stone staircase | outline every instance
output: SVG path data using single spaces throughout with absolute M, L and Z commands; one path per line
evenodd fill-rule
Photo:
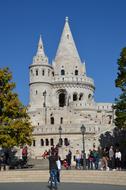
M 93 171 L 75 170 L 62 170 L 61 173 L 61 182 L 87 183 L 104 184 L 123 185 L 125 185 L 126 187 L 126 171 Z M 18 171 L 13 170 L 9 170 L 7 171 L 0 171 L 0 183 L 15 182 L 48 182 L 49 176 L 49 171 L 47 170 L 30 170 L 32 171 L 25 170 L 27 171 L 21 170 L 22 171 L 16 170 Z

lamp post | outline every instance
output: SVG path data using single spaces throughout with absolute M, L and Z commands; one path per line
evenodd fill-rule
M 83 170 L 86 169 L 86 164 L 85 151 L 85 141 L 84 137 L 86 129 L 84 125 L 82 123 L 81 130 L 82 136 L 83 150 Z
M 47 122 L 46 119 L 47 112 L 46 101 L 46 96 L 47 94 L 46 89 L 43 93 L 44 99 L 43 107 L 45 107 L 45 126 Z
M 62 145 L 62 141 L 61 136 L 62 132 L 62 128 L 63 127 L 59 126 L 59 144 L 60 148 Z

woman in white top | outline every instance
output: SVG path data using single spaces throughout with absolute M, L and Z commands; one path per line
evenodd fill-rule
M 118 148 L 117 150 L 116 148 L 115 157 L 115 162 L 116 168 L 117 170 L 121 170 L 121 153 Z

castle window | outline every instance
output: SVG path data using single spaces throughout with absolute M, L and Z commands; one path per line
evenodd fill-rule
M 44 76 L 45 72 L 46 71 L 42 70 L 42 76 Z
M 36 141 L 34 139 L 33 141 L 33 145 L 35 148 L 36 144 Z
M 50 141 L 50 145 L 53 146 L 54 145 L 54 141 L 51 137 Z
M 79 100 L 82 100 L 83 95 L 84 94 L 80 93 L 79 98 Z
M 66 103 L 65 93 L 60 93 L 59 96 L 59 107 L 63 107 L 67 104 Z
M 38 94 L 38 91 L 36 89 L 36 94 Z
M 69 39 L 69 34 L 67 34 L 67 39 Z
M 41 146 L 44 146 L 44 141 L 45 140 L 41 139 Z
M 48 146 L 49 146 L 49 140 L 47 139 L 45 139 L 45 145 Z
M 65 75 L 65 70 L 63 68 L 61 71 L 61 75 Z
M 62 138 L 59 138 L 59 143 L 62 147 L 63 143 L 63 142 Z
M 53 124 L 54 124 L 54 117 L 51 117 L 50 119 L 50 123 Z
M 64 145 L 67 146 L 69 145 L 69 142 L 67 138 L 65 138 L 64 141 Z
M 60 124 L 63 124 L 63 118 L 61 116 L 60 120 Z
M 54 76 L 54 72 L 52 72 L 52 76 Z
M 78 70 L 75 70 L 75 75 L 78 75 Z
M 92 95 L 90 93 L 88 96 L 88 99 L 92 100 L 90 99 L 92 99 Z
M 38 68 L 36 71 L 36 76 L 38 76 Z
M 77 93 L 74 93 L 73 96 L 73 101 L 76 101 L 77 99 Z

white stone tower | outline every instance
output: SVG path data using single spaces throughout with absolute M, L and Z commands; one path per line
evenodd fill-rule
M 94 92 L 95 88 L 93 79 L 89 78 L 86 73 L 85 63 L 82 63 L 75 45 L 69 25 L 68 21 L 68 17 L 66 17 L 65 24 L 61 37 L 57 52 L 54 60 L 52 65 L 48 63 L 48 59 L 45 55 L 41 36 L 40 37 L 38 45 L 38 49 L 35 57 L 33 58 L 33 62 L 30 66 L 30 101 L 28 110 L 32 123 L 35 127 L 33 135 L 34 135 L 34 139 L 33 143 L 31 147 L 32 156 L 40 156 L 44 150 L 48 150 L 51 146 L 59 143 L 62 144 L 62 151 L 66 151 L 69 149 L 75 154 L 76 150 L 82 151 L 82 136 L 80 130 L 81 125 L 84 124 L 86 128 L 85 141 L 85 148 L 87 153 L 90 147 L 91 149 L 95 143 L 96 146 L 100 145 L 98 140 L 100 135 L 106 131 L 111 131 L 113 127 L 113 112 L 111 103 L 96 103 L 94 99 Z M 66 152 L 61 154 L 66 155 Z

